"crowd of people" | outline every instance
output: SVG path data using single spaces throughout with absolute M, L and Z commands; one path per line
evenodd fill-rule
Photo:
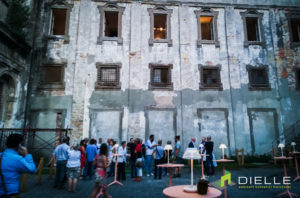
M 100 191 L 106 197 L 110 197 L 107 190 L 107 178 L 116 176 L 118 181 L 126 180 L 126 175 L 125 170 L 127 163 L 130 168 L 130 174 L 134 182 L 141 182 L 144 171 L 147 177 L 153 176 L 156 179 L 162 179 L 162 175 L 168 175 L 168 169 L 156 166 L 168 162 L 167 155 L 170 161 L 178 164 L 182 163 L 182 156 L 183 154 L 180 136 L 175 136 L 174 141 L 174 146 L 172 150 L 164 150 L 162 139 L 155 142 L 155 136 L 151 134 L 144 144 L 142 139 L 136 138 L 130 138 L 130 142 L 122 141 L 119 146 L 114 139 L 108 138 L 105 144 L 101 138 L 97 139 L 82 139 L 79 144 L 69 144 L 71 138 L 63 137 L 53 152 L 51 161 L 56 167 L 56 173 L 54 183 L 54 188 L 63 189 L 66 182 L 68 183 L 67 188 L 69 192 L 76 192 L 76 187 L 79 179 L 88 180 L 94 179 L 95 185 L 90 197 L 95 198 Z M 20 145 L 23 141 L 23 137 L 18 134 L 12 134 L 7 141 L 7 149 L 0 155 L 0 173 L 1 178 L 0 193 L 0 197 L 5 194 L 14 195 L 18 195 L 18 180 L 21 173 L 34 173 L 36 170 L 32 157 L 27 151 L 25 147 Z M 214 145 L 210 136 L 203 138 L 199 148 L 196 144 L 196 139 L 193 137 L 188 145 L 189 148 L 198 148 L 204 156 L 205 164 L 205 171 L 206 175 L 214 174 L 214 167 L 216 166 L 213 162 L 214 155 L 213 150 Z M 181 177 L 181 168 L 176 168 L 173 177 Z M 8 166 L 8 163 L 1 164 L 2 160 L 8 160 L 12 162 L 13 166 Z M 5 182 L 10 177 L 14 178 L 14 184 Z M 172 141 L 167 141 L 166 145 L 172 145 Z

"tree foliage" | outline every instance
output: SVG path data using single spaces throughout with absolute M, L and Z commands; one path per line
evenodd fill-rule
M 20 36 L 25 37 L 25 28 L 28 24 L 30 17 L 30 10 L 29 6 L 26 5 L 26 0 L 10 0 L 8 13 L 7 14 L 6 23 L 12 32 Z

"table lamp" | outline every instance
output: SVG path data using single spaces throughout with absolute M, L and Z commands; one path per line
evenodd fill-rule
M 221 159 L 225 159 L 224 154 L 224 149 L 228 147 L 224 144 L 220 144 L 219 148 L 222 149 L 222 154 L 223 158 Z
M 281 150 L 282 157 L 284 157 L 283 153 L 283 149 L 285 146 L 285 145 L 281 143 L 281 144 L 278 145 L 278 148 L 282 149 Z
M 189 192 L 196 192 L 197 190 L 197 186 L 194 186 L 193 183 L 193 160 L 196 159 L 201 159 L 201 155 L 200 155 L 198 150 L 196 149 L 198 148 L 187 148 L 185 151 L 184 156 L 183 154 L 183 159 L 190 159 L 191 161 L 191 184 L 190 186 L 186 186 L 184 187 L 184 191 Z
M 166 146 L 165 144 L 164 150 L 166 150 L 168 154 L 168 165 L 169 163 L 169 151 L 172 150 L 172 145 L 168 144 Z
M 291 146 L 293 147 L 293 152 L 297 152 L 295 150 L 296 143 L 295 142 L 291 142 Z

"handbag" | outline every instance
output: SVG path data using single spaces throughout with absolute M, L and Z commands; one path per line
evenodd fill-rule
M 2 163 L 3 152 L 2 155 L 0 157 L 0 175 L 3 189 L 4 193 L 5 194 L 1 197 L 6 198 L 10 198 L 10 197 L 7 193 L 7 189 L 5 184 L 4 177 L 2 173 L 2 167 L 1 169 Z

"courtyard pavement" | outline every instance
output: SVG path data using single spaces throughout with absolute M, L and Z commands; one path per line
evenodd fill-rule
M 284 191 L 284 189 L 269 188 L 265 189 L 242 189 L 237 185 L 239 176 L 251 177 L 258 176 L 262 176 L 266 177 L 268 182 L 273 181 L 275 176 L 276 182 L 282 182 L 283 171 L 280 165 L 275 166 L 271 165 L 263 165 L 253 168 L 232 168 L 232 170 L 228 169 L 231 173 L 232 182 L 236 185 L 228 187 L 228 198 L 266 198 L 277 197 L 277 194 Z M 161 180 L 154 180 L 153 177 L 143 177 L 142 182 L 138 183 L 133 182 L 128 173 L 127 175 L 127 180 L 123 182 L 124 186 L 114 185 L 109 188 L 109 192 L 113 198 L 166 198 L 162 192 L 164 188 L 168 187 L 168 177 L 164 176 Z M 94 185 L 93 180 L 80 180 L 78 186 L 76 193 L 70 193 L 66 190 L 61 190 L 53 189 L 53 180 L 48 180 L 46 175 L 44 175 L 42 181 L 42 185 L 38 186 L 35 185 L 36 180 L 36 176 L 30 176 L 28 182 L 27 187 L 28 191 L 21 194 L 21 198 L 42 198 L 46 197 L 53 198 L 85 198 L 89 197 Z M 186 166 L 183 170 L 182 177 L 173 179 L 173 185 L 182 185 L 190 183 L 190 175 L 189 170 Z M 300 179 L 296 182 L 293 182 L 290 191 L 299 195 L 300 197 Z M 208 178 L 211 184 L 217 180 L 219 180 L 221 176 L 221 169 L 219 167 L 215 175 Z M 201 168 L 197 167 L 194 172 L 195 182 L 196 182 L 201 173 Z M 288 167 L 288 175 L 295 175 L 295 169 Z M 110 183 L 114 178 L 109 178 Z M 251 188 L 255 186 L 251 185 Z

